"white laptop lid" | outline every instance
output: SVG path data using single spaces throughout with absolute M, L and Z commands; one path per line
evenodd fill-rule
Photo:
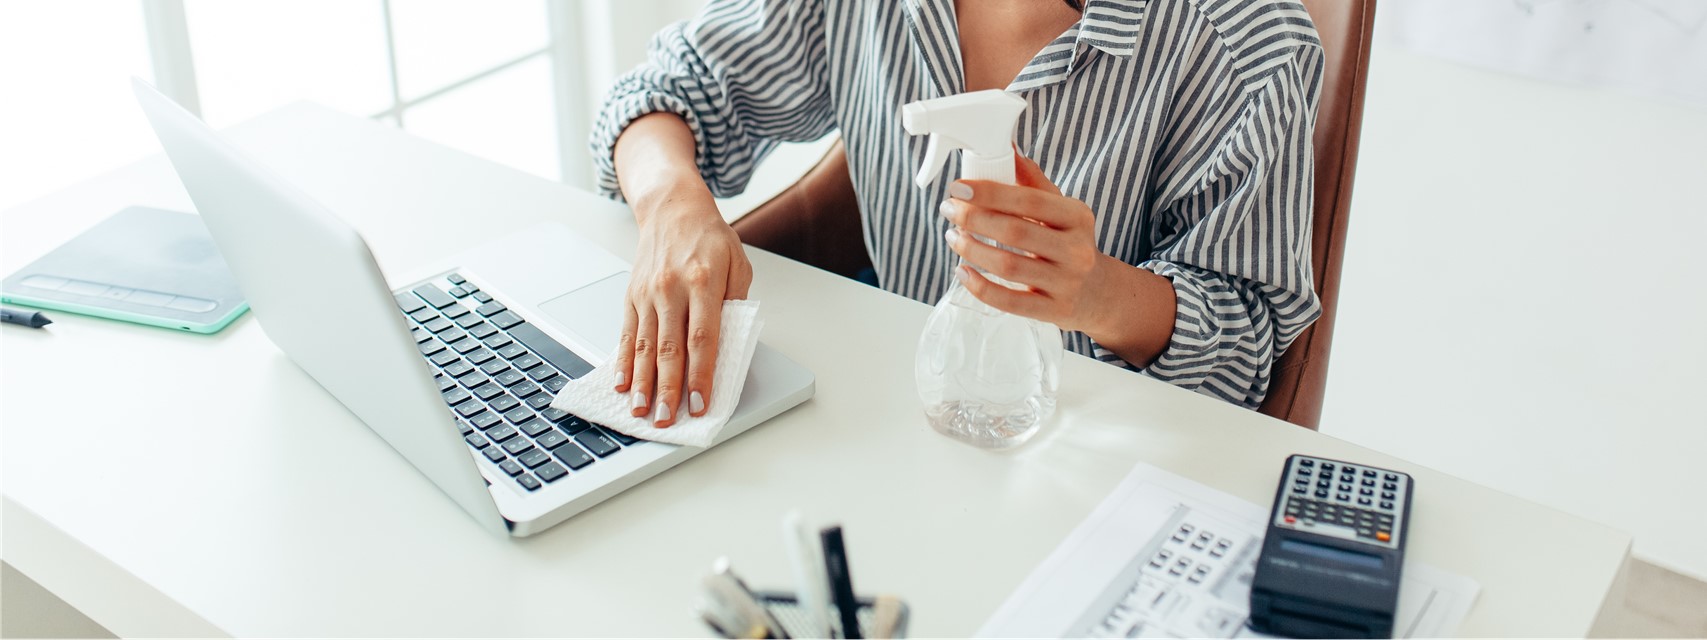
M 324 207 L 283 182 L 221 138 L 205 124 L 142 81 L 133 79 L 133 88 L 160 141 L 269 339 L 482 525 L 502 534 L 508 530 L 441 397 L 377 266 L 360 234 Z M 323 315 L 326 308 L 339 308 L 338 321 L 330 324 Z

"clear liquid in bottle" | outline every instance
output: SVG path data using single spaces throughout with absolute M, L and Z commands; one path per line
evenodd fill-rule
M 1031 439 L 1055 412 L 1062 347 L 1061 331 L 1052 324 L 999 311 L 980 301 L 956 282 L 937 304 L 920 339 L 915 368 L 917 384 L 929 424 L 939 433 L 984 449 L 1005 449 L 1016 447 Z

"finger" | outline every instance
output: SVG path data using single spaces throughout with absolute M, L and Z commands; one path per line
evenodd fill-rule
M 967 290 L 980 300 L 999 310 L 1027 317 L 1048 321 L 1047 313 L 1050 306 L 1051 300 L 1039 293 L 1031 291 L 1018 291 L 995 283 L 983 277 L 967 266 L 961 265 L 955 269 L 955 276 Z
M 620 393 L 628 393 L 632 379 L 634 356 L 634 346 L 637 335 L 638 316 L 634 304 L 630 301 L 625 306 L 623 327 L 615 354 L 617 371 L 617 382 L 614 390 Z
M 654 308 L 648 305 L 638 310 L 639 315 L 633 357 L 633 376 L 630 389 L 630 399 L 631 415 L 638 417 L 646 416 L 650 410 L 650 401 L 654 387 L 656 367 L 657 319 Z
M 951 228 L 945 235 L 951 248 L 970 264 L 1009 281 L 1047 291 L 1054 290 L 1061 279 L 1060 268 L 1039 258 L 1022 255 L 975 240 L 969 234 Z
M 1061 191 L 1043 172 L 1039 164 L 1020 154 L 1016 151 L 1016 183 L 1020 185 L 1040 189 L 1055 195 L 1060 195 Z
M 658 334 L 656 364 L 656 383 L 654 389 L 652 411 L 654 426 L 661 428 L 673 425 L 679 412 L 687 353 L 685 340 L 688 317 L 681 307 L 667 303 L 660 306 L 658 320 Z
M 958 181 L 950 187 L 949 195 L 953 198 L 969 202 L 984 208 L 1029 218 L 1053 227 L 1063 229 L 1080 228 L 1093 223 L 1094 217 L 1087 206 L 1077 200 L 1031 187 L 984 181 Z
M 715 296 L 695 295 L 691 302 L 687 339 L 687 409 L 690 415 L 697 417 L 705 414 L 712 396 L 721 325 L 721 313 L 722 301 Z
M 1002 244 L 1053 260 L 1069 246 L 1069 238 L 1066 231 L 1049 228 L 1016 215 L 985 209 L 965 202 L 948 201 L 940 209 L 946 218 L 964 231 L 993 240 Z

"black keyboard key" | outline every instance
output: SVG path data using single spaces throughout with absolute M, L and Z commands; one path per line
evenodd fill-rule
M 540 384 L 550 393 L 555 394 L 563 389 L 568 382 L 568 378 L 563 376 L 559 376 L 548 379 Z
M 466 435 L 474 432 L 474 428 L 467 421 L 461 420 L 456 420 L 460 434 L 467 436 Z
M 466 297 L 469 293 L 467 290 L 459 286 L 451 288 L 448 292 L 451 296 L 458 298 Z
M 489 412 L 476 415 L 470 419 L 474 426 L 482 430 L 487 430 L 494 426 L 502 423 L 502 419 L 500 415 L 494 412 Z
M 447 350 L 443 350 L 432 356 L 430 359 L 435 365 L 441 368 L 447 366 L 453 362 L 460 360 L 460 356 L 453 351 Z
M 594 427 L 591 423 L 577 416 L 571 415 L 560 427 L 573 436 Z
M 557 369 L 572 378 L 579 378 L 593 370 L 593 366 L 547 336 L 531 324 L 521 324 L 509 328 L 510 334 L 518 341 L 526 345 L 529 349 L 543 358 Z
M 555 449 L 563 445 L 568 442 L 569 437 L 561 432 L 554 429 L 535 438 L 541 447 L 548 449 Z
M 470 418 L 486 410 L 479 402 L 463 402 L 456 407 L 456 412 L 460 415 L 466 418 Z M 463 393 L 467 393 L 465 390 Z
M 573 469 L 578 470 L 594 462 L 594 458 L 579 447 L 571 443 L 553 449 L 552 453 L 567 466 Z
M 502 333 L 495 333 L 482 339 L 483 343 L 489 348 L 496 349 L 511 344 L 513 341 L 509 335 Z
M 518 406 L 504 414 L 504 418 L 513 424 L 520 424 L 533 418 L 535 415 L 531 409 L 525 406 Z
M 488 375 L 496 375 L 509 369 L 508 363 L 501 359 L 495 358 L 480 366 L 482 372 Z
M 476 313 L 482 316 L 488 316 L 508 310 L 503 304 L 493 301 L 484 303 L 475 309 Z
M 640 440 L 635 438 L 601 425 L 601 430 L 609 436 L 625 446 L 632 446 Z
M 468 332 L 475 337 L 484 340 L 494 334 L 498 333 L 498 329 L 489 323 L 483 321 L 468 328 Z
M 473 371 L 467 375 L 459 378 L 460 383 L 465 387 L 471 389 L 476 389 L 490 382 L 490 378 L 477 371 Z
M 526 348 L 519 344 L 512 343 L 496 349 L 496 353 L 507 360 L 515 359 L 528 354 Z
M 428 307 L 416 311 L 409 314 L 411 319 L 418 323 L 423 323 L 442 316 L 434 309 Z
M 510 386 L 510 390 L 511 394 L 524 399 L 537 394 L 540 390 L 538 385 L 523 378 L 519 383 Z M 514 373 L 513 369 L 512 371 L 506 373 Z
M 556 370 L 549 366 L 550 365 L 541 365 L 528 370 L 527 375 L 535 381 L 543 381 L 551 378 L 557 375 Z
M 489 443 L 486 439 L 479 434 L 475 433 L 471 433 L 465 436 L 465 441 L 471 446 L 478 450 L 484 449 Z
M 453 328 L 438 334 L 438 338 L 442 341 L 448 344 L 452 344 L 465 339 L 467 335 L 461 328 Z
M 455 304 L 455 300 L 439 288 L 431 284 L 424 284 L 415 288 L 413 292 L 435 308 L 443 308 Z
M 517 432 L 514 428 L 508 425 L 501 425 L 486 432 L 487 436 L 495 442 L 502 442 L 515 436 Z
M 556 480 L 565 476 L 569 472 L 563 466 L 555 462 L 550 462 L 534 470 L 540 479 L 548 483 Z
M 555 408 L 545 408 L 540 410 L 540 416 L 546 420 L 553 423 L 561 422 L 572 415 L 566 411 Z
M 522 381 L 526 380 L 525 375 L 514 370 L 508 369 L 496 374 L 492 374 L 494 381 L 503 386 L 510 386 Z
M 447 318 L 456 319 L 472 315 L 469 309 L 463 305 L 457 304 L 440 310 Z
M 512 312 L 507 310 L 498 313 L 488 318 L 492 323 L 503 329 L 508 329 L 514 326 L 522 324 L 523 320 Z
M 514 460 L 506 460 L 499 464 L 501 469 L 511 476 L 517 476 L 524 472 L 524 468 Z
M 419 343 L 433 339 L 433 334 L 422 327 L 416 327 L 411 330 L 412 336 L 418 344 Z
M 478 292 L 478 291 L 473 294 L 473 298 L 477 301 L 483 303 L 492 301 L 492 297 L 483 292 Z
M 441 375 L 436 375 L 435 380 L 438 384 L 441 393 L 447 391 L 456 386 L 455 380 L 449 377 Z
M 446 276 L 446 279 L 453 284 L 460 285 L 466 282 L 465 278 L 458 273 L 452 273 Z
M 542 486 L 539 480 L 530 475 L 522 475 L 516 479 L 519 484 L 529 491 L 533 491 L 536 490 Z
M 491 445 L 482 450 L 482 454 L 490 460 L 494 462 L 499 462 L 505 459 L 506 455 L 500 447 L 496 445 Z
M 504 389 L 500 386 L 494 383 L 488 383 L 476 387 L 472 392 L 483 401 L 489 401 L 493 398 L 504 393 Z
M 403 313 L 408 314 L 422 309 L 427 306 L 419 297 L 409 293 L 395 294 L 395 299 Z
M 430 339 L 417 345 L 423 356 L 430 356 L 446 349 L 446 345 L 442 342 L 436 339 Z
M 456 387 L 451 390 L 441 394 L 445 401 L 449 405 L 454 406 L 468 400 L 472 395 L 466 390 L 460 387 Z
M 451 320 L 442 317 L 438 317 L 423 323 L 423 327 L 435 333 L 442 332 L 455 326 Z
M 476 325 L 485 324 L 484 320 L 477 316 L 470 314 L 455 318 L 455 322 L 462 328 L 467 329 Z
M 518 455 L 528 450 L 533 448 L 533 443 L 526 438 L 517 437 L 511 439 L 503 444 L 503 448 L 511 455 Z
M 480 291 L 480 288 L 472 282 L 465 282 L 461 283 L 456 283 L 471 294 Z
M 515 407 L 521 404 L 521 401 L 508 394 L 503 394 L 489 401 L 489 403 L 494 410 L 501 412 L 506 412 Z
M 547 408 L 553 400 L 552 395 L 545 393 L 540 393 L 530 397 L 525 401 L 528 406 L 538 410 L 543 410 Z
M 591 429 L 575 435 L 574 439 L 593 453 L 601 458 L 610 456 L 620 449 L 616 443 L 601 431 Z
M 535 449 L 524 453 L 518 457 L 518 460 L 529 468 L 534 468 L 551 460 L 551 456 L 539 449 Z
M 539 365 L 543 362 L 540 357 L 531 353 L 528 353 L 512 359 L 511 363 L 516 369 L 525 371 Z
M 536 439 L 546 432 L 553 430 L 549 422 L 535 418 L 537 419 L 531 419 L 518 425 L 519 429 L 528 436 Z
M 489 350 L 482 347 L 466 354 L 465 357 L 468 361 L 476 365 L 480 365 L 486 363 L 497 356 Z
M 481 343 L 476 339 L 470 337 L 464 338 L 458 341 L 451 343 L 450 347 L 460 354 L 465 354 L 481 347 Z
M 459 360 L 449 364 L 444 367 L 444 372 L 451 377 L 460 378 L 465 375 L 474 370 L 474 366 L 464 361 Z

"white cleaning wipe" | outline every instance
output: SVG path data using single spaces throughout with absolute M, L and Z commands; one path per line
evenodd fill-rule
M 617 363 L 614 359 L 583 377 L 571 382 L 560 391 L 551 406 L 636 438 L 697 447 L 710 447 L 734 412 L 742 391 L 763 324 L 757 317 L 758 301 L 730 300 L 724 302 L 711 398 L 707 412 L 698 418 L 689 414 L 689 397 L 684 393 L 675 423 L 667 428 L 655 428 L 651 413 L 644 417 L 631 416 L 631 394 L 616 392 Z

